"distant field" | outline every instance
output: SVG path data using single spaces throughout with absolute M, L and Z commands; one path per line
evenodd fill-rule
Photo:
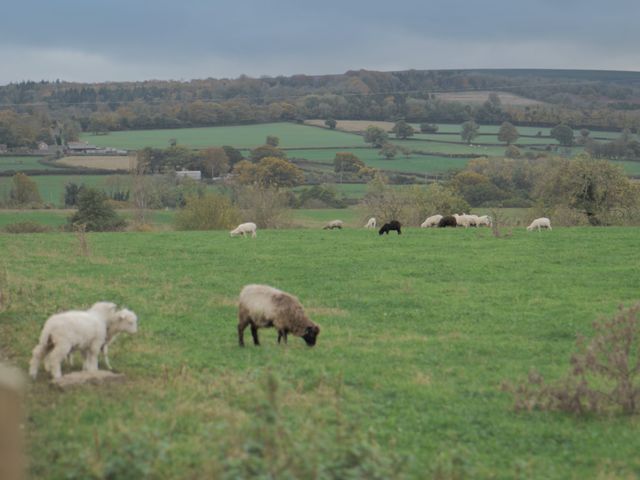
M 228 145 L 238 148 L 253 148 L 264 144 L 267 136 L 272 134 L 280 139 L 280 147 L 288 148 L 305 147 L 326 147 L 363 146 L 362 138 L 342 132 L 308 127 L 291 123 L 272 123 L 255 125 L 197 128 L 112 132 L 107 135 L 96 135 L 85 133 L 81 135 L 81 140 L 103 147 L 111 147 L 129 149 L 140 149 L 147 146 L 162 148 L 169 146 L 169 139 L 176 139 L 179 145 L 183 145 L 193 148 L 203 148 L 214 146 Z
M 55 167 L 38 163 L 43 157 L 23 156 L 0 156 L 0 171 L 12 171 L 37 170 L 44 170 L 55 169 Z
M 59 164 L 78 167 L 94 168 L 108 170 L 130 170 L 135 164 L 135 156 L 68 156 L 56 161 Z
M 66 184 L 71 183 L 83 184 L 89 186 L 102 187 L 109 176 L 93 175 L 45 175 L 43 176 L 34 176 L 30 177 L 36 182 L 43 201 L 57 206 L 61 206 L 63 202 L 64 190 Z M 0 196 L 7 196 L 11 187 L 12 177 L 0 177 Z
M 497 93 L 503 105 L 524 106 L 542 105 L 544 103 L 542 102 L 509 93 L 502 92 L 480 91 L 470 92 L 466 92 L 455 92 L 439 93 L 435 94 L 438 99 L 450 102 L 457 102 L 469 104 L 481 104 L 487 101 L 491 93 Z

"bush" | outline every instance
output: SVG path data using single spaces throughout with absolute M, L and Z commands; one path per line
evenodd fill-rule
M 3 230 L 7 233 L 15 234 L 28 233 L 45 233 L 50 232 L 53 230 L 51 227 L 31 221 L 25 221 L 21 222 L 18 222 L 6 225 Z
M 236 186 L 234 192 L 236 203 L 242 212 L 242 217 L 255 223 L 260 228 L 280 228 L 289 225 L 290 203 L 289 192 L 279 190 L 275 188 L 268 188 L 257 186 Z
M 584 337 L 579 337 L 577 344 L 578 352 L 571 357 L 571 368 L 567 376 L 557 383 L 547 384 L 541 375 L 534 371 L 529 374 L 528 381 L 514 388 L 507 384 L 506 389 L 514 393 L 515 409 L 531 411 L 535 409 L 560 411 L 577 414 L 620 411 L 625 414 L 632 414 L 640 411 L 640 325 L 637 317 L 640 312 L 640 302 L 627 309 L 620 306 L 619 311 L 613 318 L 594 322 L 595 335 L 588 343 Z
M 92 188 L 83 188 L 78 195 L 78 211 L 68 219 L 68 228 L 72 228 L 75 224 L 84 224 L 86 227 L 86 231 L 116 231 L 124 229 L 126 225 L 125 220 L 117 215 L 113 207 L 108 201 L 107 195 L 103 192 Z
M 221 194 L 210 193 L 200 197 L 196 196 L 191 196 L 187 197 L 185 207 L 177 213 L 175 220 L 175 225 L 177 230 L 203 230 L 226 229 L 232 228 L 238 223 L 239 217 L 238 212 L 229 199 Z

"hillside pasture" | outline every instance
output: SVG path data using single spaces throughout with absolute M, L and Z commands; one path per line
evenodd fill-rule
M 522 107 L 529 106 L 544 105 L 544 103 L 537 100 L 531 99 L 510 93 L 506 92 L 476 91 L 466 91 L 456 92 L 436 93 L 436 98 L 446 102 L 453 102 L 476 105 L 484 103 L 489 100 L 489 95 L 495 93 L 499 96 L 500 100 L 503 105 Z
M 140 331 L 136 336 L 121 336 L 110 349 L 111 364 L 128 379 L 122 384 L 82 387 L 63 393 L 49 386 L 44 371 L 28 390 L 25 404 L 29 420 L 25 422 L 31 478 L 248 478 L 260 472 L 275 478 L 307 478 L 314 475 L 296 460 L 306 451 L 305 463 L 316 472 L 338 471 L 341 478 L 465 478 L 633 478 L 640 470 L 637 419 L 620 416 L 576 416 L 538 411 L 514 413 L 512 398 L 500 385 L 524 379 L 533 367 L 551 381 L 567 372 L 577 334 L 592 335 L 591 321 L 639 299 L 640 265 L 629 256 L 638 242 L 634 228 L 560 228 L 540 233 L 518 228 L 509 237 L 497 239 L 486 229 L 406 229 L 402 235 L 382 236 L 360 228 L 340 230 L 263 230 L 256 239 L 230 239 L 227 232 L 190 232 L 89 234 L 90 257 L 76 256 L 77 240 L 73 234 L 0 235 L 9 304 L 0 314 L 0 350 L 24 371 L 45 317 L 61 309 L 85 307 L 104 298 L 130 307 L 139 315 Z M 277 345 L 274 330 L 260 330 L 261 347 L 237 347 L 236 297 L 242 286 L 254 282 L 271 284 L 296 294 L 322 329 L 316 347 L 310 348 L 293 335 L 286 345 Z M 472 260 L 460 262 L 460 252 Z
M 250 149 L 264 144 L 268 135 L 277 136 L 280 140 L 280 147 L 286 148 L 307 147 L 339 147 L 360 146 L 364 143 L 360 137 L 342 132 L 308 127 L 291 123 L 273 123 L 269 124 L 176 129 L 127 131 L 112 132 L 107 135 L 96 135 L 85 133 L 81 135 L 81 139 L 97 146 L 130 149 L 136 150 L 146 147 L 167 148 L 171 139 L 177 140 L 178 144 L 197 149 L 218 146 L 227 145 L 242 149 Z
M 68 183 L 76 183 L 79 185 L 84 185 L 94 187 L 104 187 L 108 176 L 104 175 L 43 175 L 39 176 L 31 176 L 30 178 L 35 181 L 43 201 L 56 206 L 62 206 L 65 187 Z M 11 188 L 12 177 L 0 177 L 0 197 L 7 197 Z

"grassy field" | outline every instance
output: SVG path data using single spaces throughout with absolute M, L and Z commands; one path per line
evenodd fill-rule
M 337 231 L 309 230 L 262 231 L 256 240 L 231 239 L 226 232 L 89 234 L 90 257 L 76 256 L 77 239 L 70 234 L 0 235 L 9 304 L 0 314 L 0 350 L 25 371 L 44 319 L 53 312 L 106 299 L 126 304 L 140 315 L 140 332 L 134 336 L 121 336 L 110 350 L 111 364 L 128 377 L 123 384 L 81 387 L 63 394 L 50 387 L 43 373 L 26 393 L 27 423 L 31 478 L 249 478 L 262 474 L 263 478 L 452 478 L 633 478 L 640 475 L 637 417 L 577 417 L 553 412 L 513 413 L 511 396 L 500 389 L 503 382 L 521 379 L 535 366 L 549 380 L 566 372 L 577 333 L 591 334 L 591 321 L 639 298 L 640 264 L 630 255 L 638 241 L 634 228 L 556 228 L 552 232 L 530 233 L 518 228 L 510 238 L 496 239 L 486 230 L 407 230 L 401 235 L 383 236 L 362 229 Z M 237 347 L 235 298 L 243 285 L 254 282 L 271 284 L 297 294 L 322 329 L 316 348 L 308 349 L 299 338 L 290 337 L 289 346 L 277 346 L 274 330 L 261 330 L 262 347 Z M 460 261 L 460 252 L 474 261 Z
M 238 148 L 254 148 L 265 143 L 267 135 L 279 136 L 281 148 L 363 146 L 363 141 L 361 137 L 346 133 L 310 127 L 289 123 L 273 123 L 266 124 L 239 126 L 178 129 L 112 132 L 107 135 L 96 135 L 85 133 L 81 135 L 81 140 L 103 147 L 115 147 L 127 149 L 138 149 L 148 146 L 160 148 L 168 147 L 170 138 L 177 139 L 178 144 L 194 148 L 203 148 L 214 146 L 228 145 Z
M 45 175 L 43 176 L 32 176 L 31 179 L 35 181 L 43 201 L 57 206 L 61 206 L 63 202 L 64 192 L 65 186 L 69 183 L 83 184 L 87 186 L 98 187 L 104 186 L 108 176 L 100 175 Z M 11 177 L 0 177 L 0 196 L 6 196 L 10 190 L 12 179 Z
M 56 168 L 49 165 L 40 164 L 41 157 L 27 156 L 0 156 L 0 171 L 16 171 L 33 170 L 46 170 Z
M 56 161 L 58 164 L 76 167 L 81 167 L 111 170 L 129 170 L 136 165 L 135 156 L 101 156 L 68 156 Z

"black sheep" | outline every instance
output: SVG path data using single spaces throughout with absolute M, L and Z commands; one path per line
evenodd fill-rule
M 381 227 L 379 231 L 379 235 L 383 235 L 384 233 L 389 234 L 389 232 L 394 230 L 397 231 L 398 235 L 402 234 L 401 233 L 401 224 L 399 221 L 393 220 L 392 222 L 386 223 Z
M 438 227 L 442 228 L 445 227 L 455 227 L 457 226 L 457 222 L 455 217 L 450 215 L 446 216 L 445 216 L 438 222 Z

